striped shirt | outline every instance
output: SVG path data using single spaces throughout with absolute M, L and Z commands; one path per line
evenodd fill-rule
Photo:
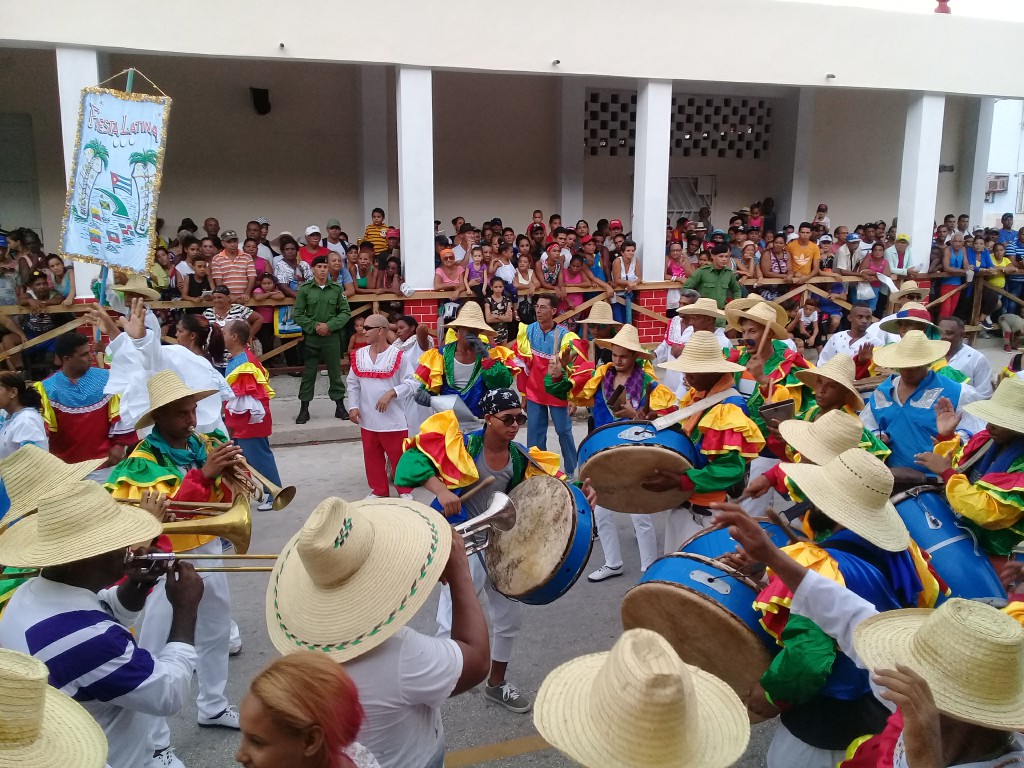
M 49 684 L 81 703 L 102 727 L 109 744 L 108 764 L 113 768 L 138 768 L 151 759 L 154 749 L 150 734 L 154 716 L 165 717 L 180 712 L 189 694 L 197 658 L 194 646 L 170 642 L 156 657 L 139 647 L 127 628 L 140 614 L 126 610 L 117 599 L 115 588 L 97 593 L 38 577 L 30 580 L 17 589 L 0 620 L 0 646 L 27 653 L 44 662 L 49 670 Z
M 234 259 L 223 250 L 213 258 L 211 265 L 211 276 L 216 286 L 225 285 L 230 291 L 232 296 L 237 296 L 245 293 L 249 285 L 249 279 L 255 281 L 256 275 L 255 265 L 251 257 L 239 250 Z

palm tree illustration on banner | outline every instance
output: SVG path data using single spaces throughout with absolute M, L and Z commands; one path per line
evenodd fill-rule
M 134 183 L 136 210 L 136 217 L 135 228 L 137 233 L 145 236 L 148 232 L 151 206 L 155 181 L 155 173 L 157 165 L 157 150 L 150 149 L 142 152 L 131 153 L 129 160 L 132 166 L 132 176 Z
M 106 146 L 96 138 L 86 144 L 83 154 L 85 161 L 77 189 L 78 193 L 78 198 L 75 204 L 76 212 L 79 217 L 84 219 L 89 217 L 89 205 L 94 187 L 100 172 L 108 167 L 109 152 Z

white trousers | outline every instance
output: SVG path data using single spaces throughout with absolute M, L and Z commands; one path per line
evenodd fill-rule
M 481 606 L 485 606 L 484 595 L 489 606 L 491 625 L 491 657 L 493 661 L 506 663 L 510 661 L 515 640 L 521 628 L 523 620 L 523 605 L 500 594 L 494 588 L 479 555 L 469 556 L 471 574 Z M 437 637 L 450 638 L 452 623 L 452 604 L 450 590 L 446 585 L 442 585 L 436 618 L 438 624 Z
M 780 722 L 777 727 L 767 754 L 767 768 L 834 768 L 837 764 L 846 759 L 846 753 L 842 750 L 828 750 L 812 747 L 796 737 Z
M 598 534 L 605 559 L 605 565 L 615 568 L 623 566 L 617 523 L 620 514 L 598 505 L 593 508 Z M 657 558 L 657 541 L 653 515 L 647 514 L 629 514 L 633 524 L 639 549 L 641 571 L 645 571 Z
M 701 531 L 709 527 L 713 521 L 713 515 L 698 515 L 687 506 L 670 509 L 667 513 L 666 517 L 663 553 L 668 555 L 678 551 L 684 542 Z
M 779 512 L 792 506 L 793 501 L 785 499 L 772 489 L 758 498 L 747 498 L 740 502 L 740 506 L 750 515 L 756 517 L 764 517 L 767 509 L 771 508 Z M 758 457 L 750 461 L 749 479 L 752 480 L 762 475 L 780 462 L 777 458 Z
M 203 573 L 204 591 L 199 606 L 195 637 L 195 645 L 198 657 L 197 669 L 199 686 L 197 700 L 198 716 L 211 718 L 221 713 L 230 704 L 225 695 L 228 673 L 228 652 L 231 617 L 229 588 L 226 573 Z M 172 621 L 172 608 L 166 596 L 165 580 L 161 579 L 147 599 L 139 636 L 139 645 L 155 655 L 166 645 Z M 166 718 L 154 718 L 152 737 L 155 751 L 170 746 L 170 729 Z M 192 550 L 196 554 L 223 554 L 223 546 L 219 538 Z M 208 560 L 203 565 L 214 566 L 222 564 L 221 560 Z

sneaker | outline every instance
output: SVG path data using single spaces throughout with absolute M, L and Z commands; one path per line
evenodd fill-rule
M 236 657 L 242 654 L 243 648 L 241 641 L 240 640 L 235 643 L 229 644 L 229 657 Z
M 238 711 L 234 706 L 230 705 L 219 714 L 212 718 L 198 717 L 198 723 L 199 727 L 206 728 L 216 727 L 236 730 L 240 730 L 240 720 Z
M 503 680 L 500 684 L 493 686 L 485 683 L 485 697 L 490 700 L 503 706 L 514 713 L 527 713 L 533 705 L 515 686 Z
M 185 768 L 185 766 L 179 758 L 174 754 L 174 748 L 169 746 L 160 750 L 155 751 L 152 759 L 149 763 L 150 768 Z
M 604 565 L 588 575 L 588 581 L 596 583 L 615 577 L 623 575 L 622 566 L 614 567 Z
M 414 497 L 412 493 L 407 492 L 405 493 L 400 493 L 399 496 L 400 498 L 408 500 L 414 500 Z
M 365 500 L 378 499 L 389 498 L 388 496 L 379 496 L 371 492 L 362 499 Z
M 988 332 L 994 329 L 994 323 L 988 318 L 979 321 L 979 325 Z
M 327 370 L 325 369 L 326 370 L 321 370 L 319 373 L 320 376 L 328 376 L 329 374 Z
M 259 511 L 269 511 L 273 509 L 273 501 L 272 497 L 268 494 L 266 494 L 261 502 L 258 504 L 257 509 Z

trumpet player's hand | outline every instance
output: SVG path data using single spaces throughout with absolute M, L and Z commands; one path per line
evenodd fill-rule
M 458 515 L 462 509 L 462 503 L 460 497 L 449 490 L 446 489 L 437 491 L 436 498 L 442 507 L 445 517 L 452 517 Z
M 150 562 L 134 560 L 126 568 L 125 575 L 131 583 L 147 590 L 153 587 L 161 576 L 165 575 L 170 564 L 168 561 L 162 561 Z M 139 557 L 149 554 L 161 553 L 161 550 L 155 547 L 139 547 L 132 552 L 133 557 Z
M 206 478 L 211 480 L 237 464 L 243 459 L 241 448 L 230 442 L 226 442 L 210 450 L 207 455 L 207 460 L 202 469 L 202 473 Z
M 596 506 L 598 500 L 596 491 L 592 486 L 589 478 L 586 478 L 581 486 L 581 490 L 592 508 Z
M 193 565 L 184 561 L 178 560 L 173 562 L 167 570 L 166 592 L 168 600 L 174 611 L 182 610 L 197 609 L 204 592 L 204 584 L 201 576 L 196 571 Z
M 460 578 L 472 580 L 470 573 L 465 541 L 459 533 L 452 526 L 452 547 L 447 563 L 440 577 L 441 583 L 447 584 Z
M 169 510 L 170 502 L 165 494 L 151 490 L 146 490 L 142 492 L 139 504 L 140 509 L 148 512 L 154 516 L 158 521 L 164 523 L 174 521 L 174 516 Z

